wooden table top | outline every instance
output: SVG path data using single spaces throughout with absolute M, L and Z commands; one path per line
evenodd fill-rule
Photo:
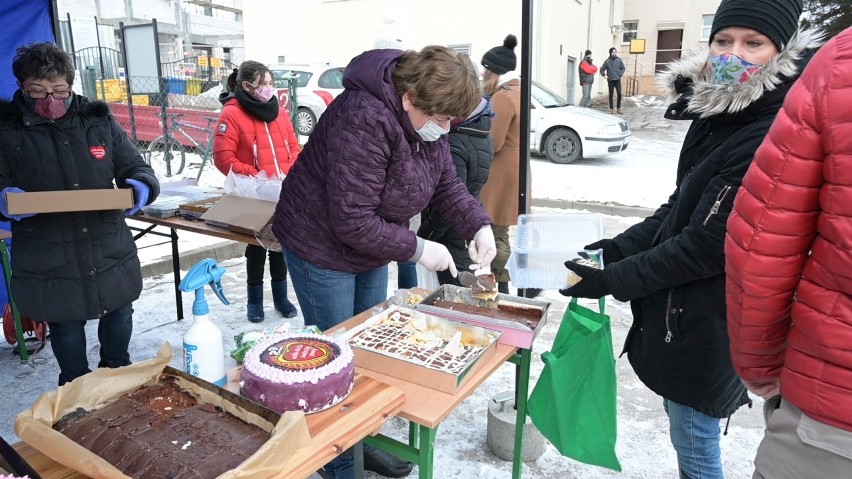
M 402 408 L 405 401 L 405 394 L 399 388 L 386 384 L 366 375 L 356 374 L 355 385 L 351 394 L 342 402 L 331 408 L 321 412 L 305 415 L 311 436 L 311 443 L 298 450 L 295 454 L 275 477 L 281 479 L 295 479 L 308 477 L 325 464 L 366 436 L 376 434 L 387 419 L 397 414 Z M 12 446 L 44 479 L 86 479 L 89 477 L 57 463 L 25 443 L 19 442 Z
M 167 218 L 157 218 L 152 216 L 142 215 L 135 215 L 127 219 L 192 232 L 255 245 L 261 245 L 253 235 L 234 232 L 226 228 L 208 224 L 203 220 L 191 220 L 176 216 Z
M 406 399 L 404 406 L 398 415 L 408 420 L 430 428 L 435 428 L 465 399 L 480 385 L 504 363 L 517 352 L 517 347 L 497 343 L 495 354 L 480 361 L 466 379 L 460 388 L 453 394 L 447 393 L 391 376 L 356 366 L 356 372 L 374 378 L 381 382 L 395 386 L 404 392 Z M 343 328 L 351 329 L 374 314 L 368 310 L 325 332 L 330 334 Z

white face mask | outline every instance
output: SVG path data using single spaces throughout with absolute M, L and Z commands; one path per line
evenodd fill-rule
M 449 133 L 449 130 L 445 130 L 435 123 L 427 119 L 427 120 L 423 127 L 422 127 L 416 131 L 424 141 L 429 142 L 433 142 L 438 140 L 443 135 Z

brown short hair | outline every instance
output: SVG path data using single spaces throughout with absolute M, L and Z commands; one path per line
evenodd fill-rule
M 459 117 L 467 116 L 478 104 L 482 96 L 477 73 L 473 64 L 467 55 L 458 53 L 446 47 L 434 45 L 425 47 L 419 52 L 411 50 L 404 52 L 398 60 L 397 68 L 393 75 L 393 81 L 400 96 L 409 92 L 413 106 L 430 116 L 438 114 Z
M 69 85 L 73 85 L 75 74 L 73 62 L 69 54 L 54 44 L 46 42 L 18 46 L 12 64 L 12 71 L 17 80 L 22 83 L 27 79 L 44 80 L 54 81 L 59 78 L 64 78 Z

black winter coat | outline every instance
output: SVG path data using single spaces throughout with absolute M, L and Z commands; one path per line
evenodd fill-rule
M 674 194 L 653 215 L 614 238 L 614 245 L 626 258 L 605 267 L 604 278 L 610 293 L 618 300 L 630 300 L 635 320 L 623 347 L 637 375 L 648 387 L 661 396 L 714 417 L 727 417 L 749 400 L 746 390 L 734 371 L 729 352 L 726 317 L 724 245 L 727 219 L 744 175 L 783 102 L 784 97 L 810 57 L 810 48 L 816 46 L 813 37 L 804 31 L 761 72 L 739 86 L 713 84 L 704 78 L 706 53 L 682 60 L 673 66 L 667 76 L 670 85 L 687 86 L 685 93 L 667 112 L 667 118 L 694 119 L 681 150 Z
M 490 133 L 493 113 L 489 104 L 482 112 L 466 121 L 451 128 L 448 138 L 452 157 L 459 177 L 471 194 L 478 199 L 481 190 L 487 180 L 494 154 L 493 140 Z M 440 243 L 446 246 L 452 255 L 457 266 L 466 270 L 472 264 L 463 235 L 441 216 L 435 208 L 429 207 L 423 212 L 421 225 L 417 232 L 419 237 Z M 439 271 L 439 279 L 453 279 L 448 273 L 442 276 Z M 457 284 L 456 279 L 452 283 Z
M 141 269 L 134 241 L 121 210 L 87 212 L 43 213 L 11 223 L 13 236 L 11 289 L 21 314 L 38 321 L 66 321 L 98 318 L 137 299 L 142 289 Z M 13 186 L 28 192 L 95 189 L 127 188 L 126 179 L 132 178 L 147 184 L 151 190 L 148 201 L 153 202 L 159 194 L 159 185 L 154 174 L 110 112 L 107 104 L 75 95 L 66 115 L 54 121 L 36 115 L 24 102 L 19 90 L 10 102 L 0 101 L 0 189 Z

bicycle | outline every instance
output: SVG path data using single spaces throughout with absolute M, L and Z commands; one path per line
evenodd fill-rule
M 198 174 L 199 179 L 212 153 L 214 131 L 210 128 L 212 123 L 218 121 L 218 117 L 204 117 L 207 122 L 207 127 L 202 127 L 177 120 L 185 113 L 158 113 L 157 116 L 166 120 L 166 134 L 156 138 L 149 143 L 147 150 L 147 157 L 148 163 L 154 170 L 158 178 L 169 178 L 182 173 L 186 165 L 186 147 L 176 138 L 176 133 L 182 134 L 191 144 L 194 151 L 201 154 L 202 159 Z M 182 129 L 183 127 L 207 132 L 207 143 L 202 145 Z

